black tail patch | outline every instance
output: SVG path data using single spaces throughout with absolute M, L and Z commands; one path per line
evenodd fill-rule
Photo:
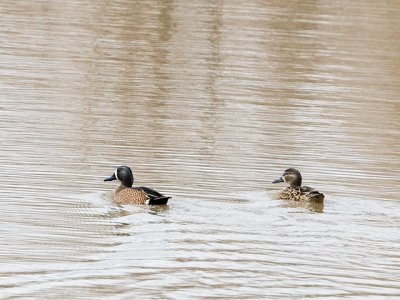
M 168 201 L 171 197 L 167 197 L 163 196 L 161 197 L 153 198 L 148 201 L 148 205 L 166 205 Z

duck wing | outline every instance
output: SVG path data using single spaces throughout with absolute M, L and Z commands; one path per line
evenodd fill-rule
M 148 195 L 149 199 L 147 204 L 150 205 L 166 205 L 168 201 L 171 197 L 165 196 L 158 192 L 153 189 L 146 187 L 137 187 L 137 189 L 139 189 L 146 193 Z
M 310 187 L 306 186 L 302 186 L 301 188 L 301 192 L 305 194 L 305 195 L 310 201 L 317 202 L 322 202 L 325 196 L 323 194 L 316 190 Z

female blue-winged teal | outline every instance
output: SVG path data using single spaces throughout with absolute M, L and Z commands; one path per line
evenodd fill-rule
M 278 195 L 280 199 L 300 201 L 306 201 L 310 202 L 323 203 L 324 195 L 316 190 L 310 187 L 305 186 L 301 186 L 302 182 L 302 177 L 299 171 L 293 168 L 290 168 L 285 170 L 282 176 L 271 183 L 287 182 L 290 186 L 281 191 Z
M 136 204 L 161 205 L 165 205 L 171 197 L 167 197 L 154 190 L 150 188 L 144 187 L 132 187 L 134 179 L 133 174 L 131 170 L 128 166 L 119 166 L 115 171 L 113 175 L 103 180 L 108 181 L 119 180 L 120 184 L 114 191 L 114 197 L 113 201 L 117 204 L 123 205 L 128 204 Z

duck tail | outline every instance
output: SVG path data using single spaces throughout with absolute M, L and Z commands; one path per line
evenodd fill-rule
M 160 197 L 152 198 L 147 201 L 147 204 L 150 205 L 166 205 L 168 201 L 171 197 L 163 196 Z
M 317 191 L 314 191 L 309 194 L 310 201 L 318 203 L 322 203 L 324 199 L 325 195 Z

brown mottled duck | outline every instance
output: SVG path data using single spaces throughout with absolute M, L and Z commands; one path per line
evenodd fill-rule
M 306 186 L 301 186 L 302 182 L 302 177 L 299 171 L 293 168 L 289 168 L 284 171 L 282 176 L 272 182 L 272 183 L 276 183 L 285 182 L 290 185 L 287 187 L 278 194 L 279 199 L 290 200 L 308 202 L 323 203 L 324 195 L 318 191 L 310 187 Z

